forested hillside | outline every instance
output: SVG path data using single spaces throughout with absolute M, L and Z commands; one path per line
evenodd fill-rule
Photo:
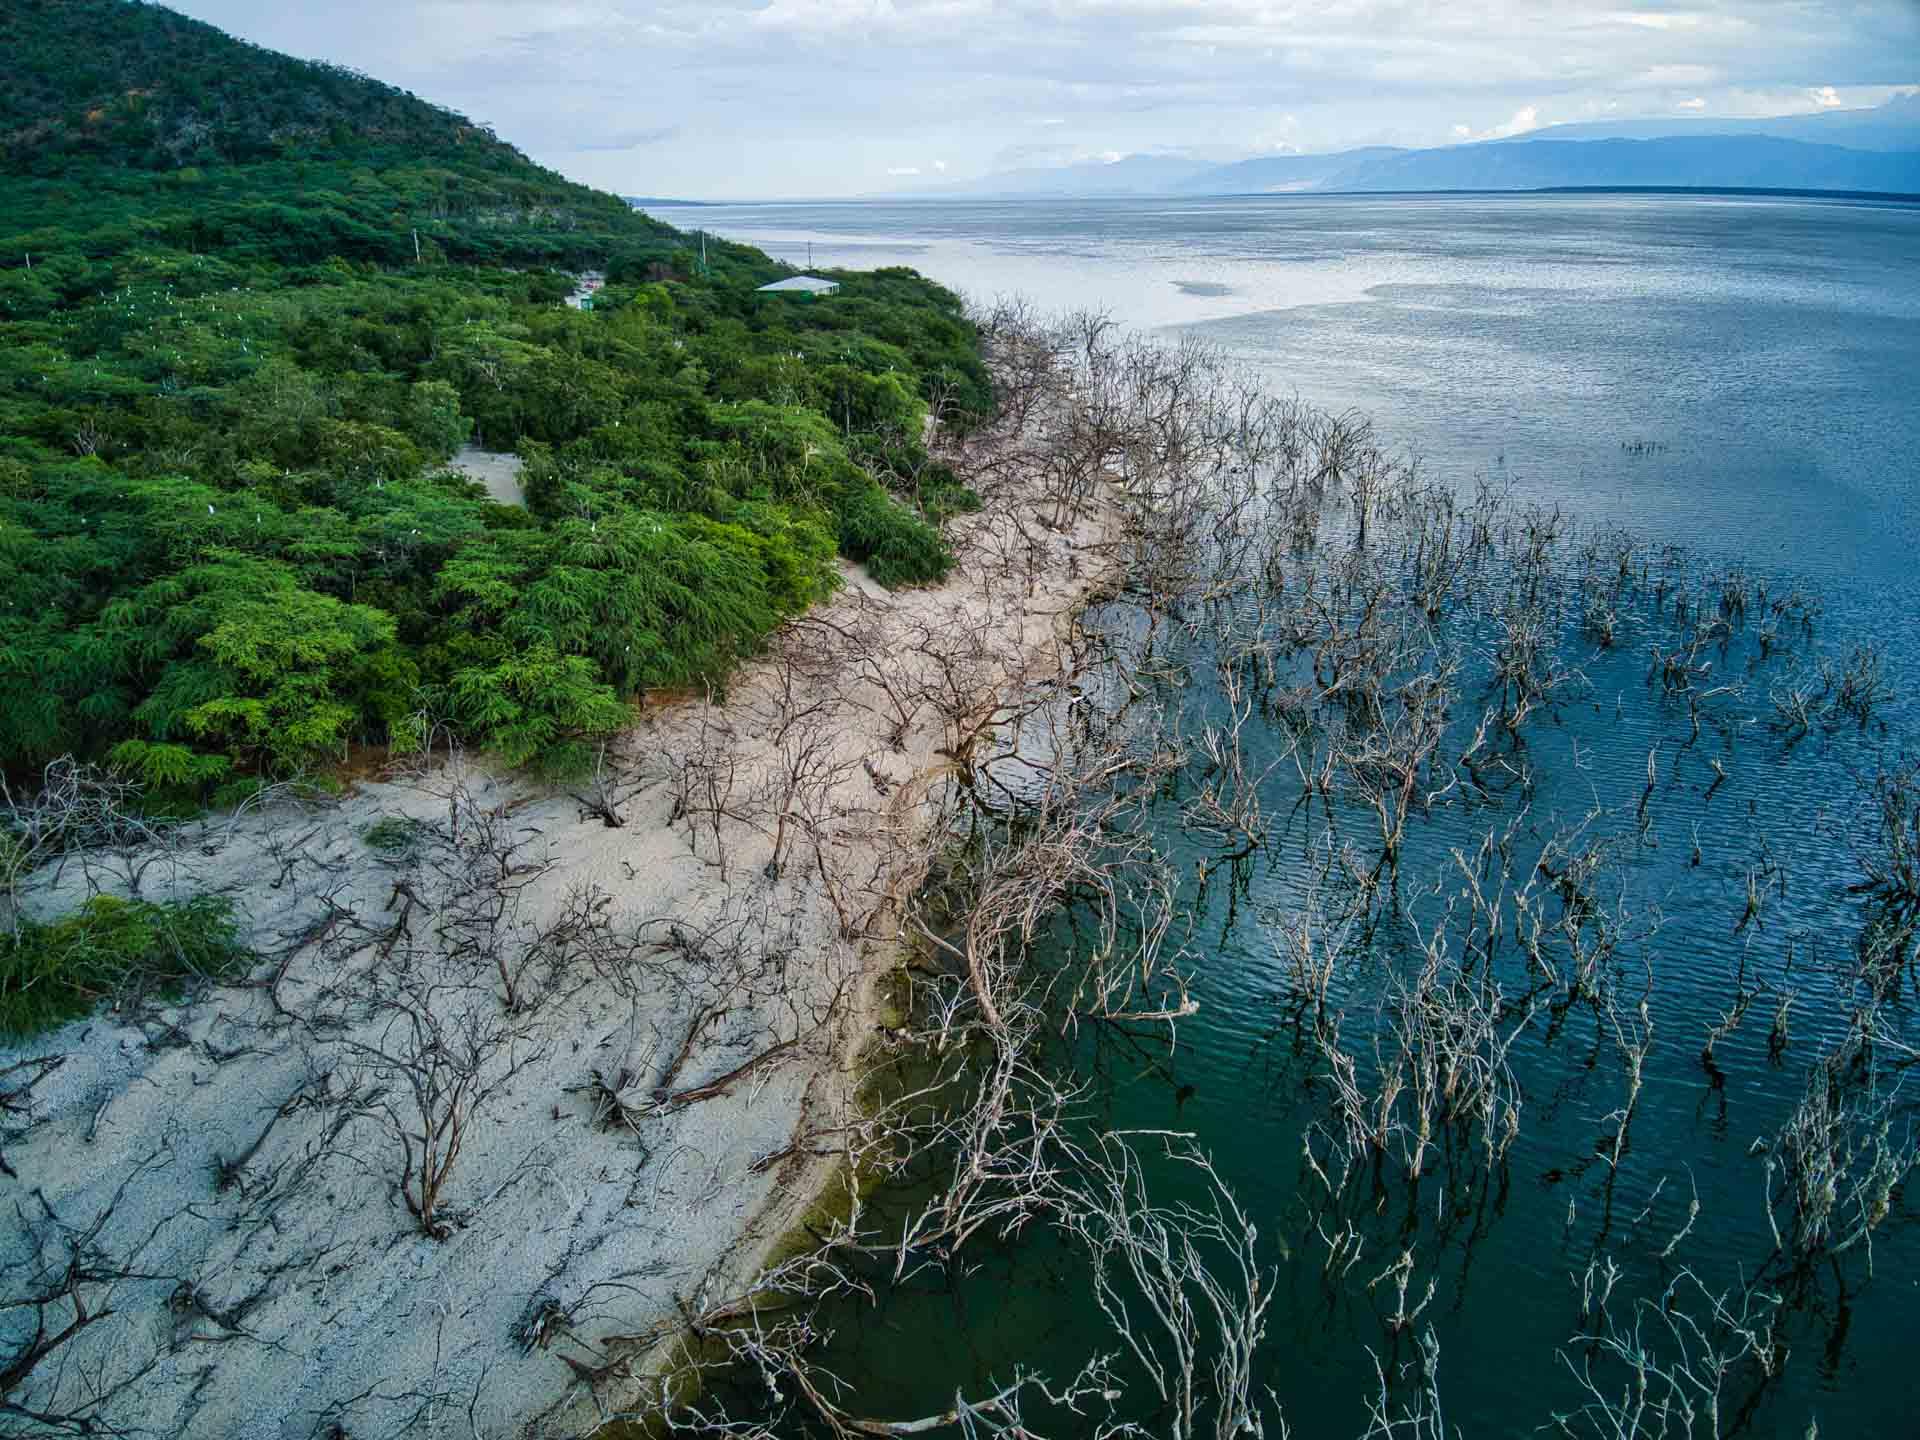
M 169 169 L 182 165 L 278 158 L 289 145 L 322 146 L 333 152 L 385 150 L 418 158 L 456 153 L 469 165 L 509 171 L 525 163 L 510 147 L 456 115 L 338 67 L 295 59 L 239 42 L 208 26 L 154 5 L 79 0 L 12 0 L 0 18 L 0 42 L 8 56 L 8 83 L 0 93 L 0 144 L 10 169 L 55 174 L 79 155 L 120 168 Z
M 751 249 L 689 238 L 538 167 L 466 120 L 367 79 L 250 48 L 161 8 L 115 0 L 13 0 L 0 19 L 10 78 L 0 105 L 0 762 L 16 774 L 66 752 L 106 760 L 185 799 L 206 800 L 274 774 L 324 767 L 354 744 L 412 743 L 428 718 L 515 763 L 568 764 L 649 689 L 718 679 L 776 625 L 832 588 L 836 552 L 863 561 L 889 585 L 936 579 L 949 563 L 936 520 L 967 497 L 920 447 L 930 398 L 964 418 L 990 402 L 973 332 L 954 297 L 905 270 L 845 276 L 839 294 L 815 303 L 753 294 L 783 269 Z M 526 455 L 526 508 L 497 505 L 445 463 L 469 437 Z M 610 282 L 590 313 L 565 307 L 572 269 L 604 269 Z

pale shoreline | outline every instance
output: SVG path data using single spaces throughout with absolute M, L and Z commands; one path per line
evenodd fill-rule
M 1118 509 L 1080 516 L 1064 531 L 1042 525 L 1037 477 L 1000 477 L 983 513 L 949 523 L 959 564 L 943 585 L 887 594 L 849 566 L 843 590 L 729 680 L 725 703 L 653 706 L 625 739 L 638 789 L 611 829 L 570 794 L 471 769 L 463 797 L 447 794 L 447 776 L 365 782 L 327 810 L 212 820 L 142 888 L 148 899 L 220 888 L 235 900 L 261 953 L 279 953 L 315 923 L 317 887 L 286 882 L 287 832 L 299 831 L 298 872 L 326 879 L 325 904 L 394 928 L 400 873 L 362 838 L 383 817 L 433 827 L 462 804 L 510 806 L 513 824 L 537 835 L 540 871 L 521 894 L 531 934 L 590 886 L 631 919 L 788 947 L 776 985 L 669 972 L 625 987 L 586 975 L 539 1013 L 538 1057 L 478 1121 L 449 1183 L 450 1239 L 426 1239 L 398 1201 L 394 1142 L 367 1110 L 309 1097 L 315 1071 L 348 1066 L 331 1026 L 282 1018 L 379 972 L 362 949 L 290 952 L 272 989 L 220 986 L 182 1008 L 92 1019 L 0 1051 L 0 1063 L 64 1053 L 0 1133 L 8 1163 L 66 1227 L 114 1211 L 98 1238 L 168 1281 L 120 1281 L 112 1319 L 81 1334 L 69 1351 L 73 1372 L 122 1388 L 98 1414 L 191 1435 L 305 1435 L 319 1413 L 354 1431 L 388 1428 L 421 1407 L 474 1415 L 484 1434 L 580 1435 L 644 1397 L 688 1306 L 699 1311 L 744 1291 L 845 1166 L 832 1132 L 852 1116 L 857 1057 L 875 1030 L 875 981 L 896 962 L 898 903 L 925 873 L 947 723 L 929 710 L 902 727 L 885 686 L 954 635 L 973 638 L 947 672 L 980 682 L 971 723 L 1059 675 L 1074 615 L 1109 572 Z M 783 768 L 768 735 L 816 702 L 828 728 L 820 762 L 830 777 L 776 880 L 763 875 L 778 806 L 762 793 Z M 711 832 L 673 822 L 673 794 L 698 743 L 728 751 L 743 798 Z M 631 1076 L 635 1133 L 590 1124 L 588 1074 Z M 730 1091 L 681 1106 L 647 1102 L 664 1057 L 678 1055 L 674 1090 L 709 1082 L 777 1051 Z M 0 1231 L 0 1264 L 23 1266 L 57 1239 L 47 1225 Z M 48 913 L 77 904 L 89 883 L 71 866 L 36 901 Z M 241 1181 L 217 1192 L 208 1170 L 237 1160 Z M 850 898 L 864 911 L 857 943 L 843 938 Z M 532 1324 L 545 1301 L 572 1319 L 564 1326 Z M 357 1001 L 352 1024 L 377 1027 L 380 1011 Z M 807 650 L 797 691 L 791 646 Z M 711 845 L 732 851 L 720 880 Z

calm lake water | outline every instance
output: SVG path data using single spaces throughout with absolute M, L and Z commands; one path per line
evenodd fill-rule
M 1133 327 L 1198 333 L 1317 406 L 1361 409 L 1427 473 L 1467 488 L 1483 476 L 1597 526 L 1686 547 L 1700 576 L 1737 563 L 1781 593 L 1795 583 L 1820 600 L 1819 643 L 1878 642 L 1896 692 L 1920 682 L 1920 207 L 1781 200 L 1572 196 L 820 205 L 670 210 L 667 216 L 817 267 L 906 264 L 977 298 L 1018 292 L 1049 308 L 1098 306 Z M 1596 1257 L 1622 1266 L 1617 1315 L 1664 1296 L 1687 1268 L 1715 1293 L 1749 1284 L 1770 1256 L 1763 1141 L 1800 1099 L 1812 1060 L 1845 1029 L 1844 974 L 1860 928 L 1855 850 L 1866 842 L 1861 783 L 1920 737 L 1913 701 L 1896 697 L 1865 731 L 1843 727 L 1788 748 L 1767 727 L 1771 677 L 1808 657 L 1765 660 L 1746 631 L 1717 663 L 1747 683 L 1700 742 L 1684 711 L 1648 698 L 1647 655 L 1665 620 L 1641 609 L 1614 651 L 1578 653 L 1588 688 L 1530 737 L 1540 782 L 1526 812 L 1532 837 L 1598 809 L 1620 841 L 1617 898 L 1663 923 L 1625 958 L 1657 983 L 1657 1034 L 1629 1152 L 1616 1169 L 1595 1151 L 1621 1098 L 1618 1056 L 1592 1020 L 1533 1025 L 1514 1052 L 1527 1107 L 1520 1140 L 1498 1171 L 1448 1170 L 1411 1199 L 1316 1209 L 1299 1151 L 1324 1102 L 1315 1055 L 1286 1026 L 1274 931 L 1307 882 L 1297 840 L 1190 891 L 1195 992 L 1204 1004 L 1169 1065 L 1081 1054 L 1101 1082 L 1097 1122 L 1196 1131 L 1257 1223 L 1281 1281 L 1262 1368 L 1300 1438 L 1359 1434 L 1376 1373 L 1414 1360 L 1411 1336 L 1383 1328 L 1391 1287 L 1366 1285 L 1406 1247 L 1416 1256 L 1415 1300 L 1430 1280 L 1448 1434 L 1531 1435 L 1582 1401 L 1570 1367 L 1604 1364 L 1566 1344 L 1579 1322 L 1577 1275 Z M 1078 1257 L 1043 1236 L 981 1255 L 969 1277 L 842 1312 L 828 1362 L 855 1385 L 860 1414 L 923 1415 L 1026 1364 L 1063 1376 L 1098 1338 Z M 1729 1377 L 1720 1433 L 1778 1437 L 1916 1435 L 1911 1330 L 1920 1312 L 1920 1202 L 1903 1191 L 1864 1255 L 1791 1287 L 1772 1284 L 1781 1375 Z M 1409 846 L 1408 872 L 1436 880 L 1489 818 L 1468 807 L 1438 810 Z M 1204 646 L 1195 641 L 1181 707 L 1198 722 L 1221 711 Z M 1365 1254 L 1343 1281 L 1328 1282 L 1325 1231 L 1335 1219 L 1365 1236 Z M 1214 855 L 1168 804 L 1162 839 L 1188 871 Z M 1145 617 L 1124 601 L 1089 617 L 1121 649 L 1140 642 Z M 1755 1005 L 1703 1068 L 1700 1041 L 1742 989 Z M 1344 980 L 1341 1001 L 1367 1014 L 1395 961 Z M 1650 750 L 1659 756 L 1660 791 L 1650 827 L 1630 824 Z M 1796 994 L 1791 1046 L 1769 1047 L 1767 1013 L 1787 990 Z M 1269 781 L 1268 812 L 1286 815 L 1299 787 L 1284 768 Z M 1738 926 L 1753 874 L 1769 889 L 1764 924 Z M 1915 1038 L 1909 994 L 1890 1009 L 1897 1032 Z M 1699 1197 L 1701 1216 L 1684 1243 L 1661 1255 Z M 1892 1112 L 1896 1140 L 1915 1123 L 1904 1095 Z
M 746 241 L 792 263 L 861 268 L 907 264 L 972 298 L 1023 295 L 1045 309 L 1102 308 L 1130 327 L 1199 333 L 1255 367 L 1272 385 L 1333 411 L 1357 406 L 1436 475 L 1494 474 L 1582 513 L 1831 581 L 1869 581 L 1876 601 L 1905 607 L 1917 591 L 1911 556 L 1920 528 L 1920 206 L 1735 197 L 1480 197 L 863 203 L 666 210 L 670 221 Z M 1631 441 L 1665 446 L 1651 453 L 1621 451 Z

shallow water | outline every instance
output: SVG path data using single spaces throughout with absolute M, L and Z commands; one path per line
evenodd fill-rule
M 1446 1425 L 1468 1435 L 1527 1435 L 1577 1406 L 1578 1273 L 1595 1257 L 1621 1264 L 1619 1319 L 1641 1298 L 1657 1305 L 1686 1268 L 1717 1294 L 1759 1275 L 1771 1250 L 1761 1140 L 1800 1099 L 1810 1063 L 1844 1028 L 1842 973 L 1857 936 L 1863 781 L 1920 734 L 1910 701 L 1790 747 L 1768 725 L 1767 688 L 1806 656 L 1759 656 L 1748 625 L 1715 663 L 1744 686 L 1696 741 L 1685 712 L 1647 688 L 1647 652 L 1669 621 L 1641 595 L 1613 651 L 1583 641 L 1570 595 L 1557 633 L 1588 684 L 1527 734 L 1539 783 L 1530 799 L 1440 807 L 1408 842 L 1407 888 L 1439 880 L 1490 820 L 1520 821 L 1525 846 L 1595 810 L 1618 859 L 1607 895 L 1660 926 L 1626 948 L 1622 969 L 1652 977 L 1656 1034 L 1641 1104 L 1617 1168 L 1601 1151 L 1623 1088 L 1615 1042 L 1582 1010 L 1529 1022 L 1513 1052 L 1526 1103 L 1520 1137 L 1500 1167 L 1453 1155 L 1418 1187 L 1358 1188 L 1328 1208 L 1300 1159 L 1303 1134 L 1325 1110 L 1318 1058 L 1289 1020 L 1273 934 L 1299 906 L 1312 869 L 1291 826 L 1250 859 L 1188 886 L 1194 992 L 1203 1004 L 1171 1059 L 1085 1047 L 1074 1057 L 1102 1081 L 1092 1123 L 1195 1131 L 1259 1226 L 1280 1286 L 1261 1367 L 1299 1437 L 1359 1434 L 1376 1374 L 1413 1360 L 1412 1333 L 1389 1328 L 1390 1287 L 1366 1284 L 1409 1247 L 1440 1353 Z M 790 255 L 811 237 L 817 265 L 906 263 L 976 295 L 1018 290 L 1051 305 L 1103 305 L 1133 325 L 1194 328 L 1317 405 L 1363 408 L 1432 475 L 1466 486 L 1482 475 L 1599 525 L 1688 546 L 1697 577 L 1736 562 L 1780 592 L 1798 582 L 1823 602 L 1815 640 L 1838 650 L 1865 636 L 1882 643 L 1897 690 L 1920 678 L 1912 552 L 1920 533 L 1920 208 L 1765 200 L 1477 197 L 1427 200 L 1301 200 L 777 207 L 701 212 L 717 231 Z M 948 1286 L 838 1309 L 827 1363 L 853 1383 L 860 1414 L 921 1415 L 1024 1364 L 1062 1376 L 1100 1339 L 1079 1258 L 1045 1234 L 971 1256 L 977 1267 Z M 1723 1434 L 1912 1435 L 1911 1319 L 1920 1309 L 1920 1205 L 1902 1193 L 1864 1255 L 1794 1287 L 1773 1283 L 1784 1366 L 1769 1384 L 1744 1370 L 1728 1380 Z M 1335 992 L 1361 1028 L 1406 952 L 1390 929 Z M 1193 679 L 1173 699 L 1196 723 L 1221 714 L 1206 641 L 1179 649 Z M 1176 796 L 1157 810 L 1161 837 L 1185 872 L 1219 854 L 1186 828 Z M 1122 651 L 1142 643 L 1148 617 L 1123 600 L 1088 617 Z M 1762 998 L 1703 1067 L 1700 1042 L 1742 983 Z M 1327 1280 L 1324 1230 L 1352 1222 L 1366 1252 L 1343 1280 Z M 1786 989 L 1798 993 L 1786 1052 L 1768 1046 L 1769 1010 Z M 1300 787 L 1285 765 L 1267 783 L 1268 813 L 1287 816 Z M 1647 828 L 1634 821 L 1649 751 L 1660 774 Z M 1752 873 L 1767 897 L 1759 924 L 1739 925 Z M 1413 921 L 1440 924 L 1433 899 L 1408 904 Z M 1892 1013 L 1910 1040 L 1915 1021 L 1905 1000 Z M 1700 1219 L 1663 1254 L 1699 1197 Z M 1486 615 L 1456 620 L 1470 643 Z

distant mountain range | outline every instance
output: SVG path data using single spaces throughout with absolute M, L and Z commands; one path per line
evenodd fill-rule
M 1562 125 L 1506 139 L 1430 149 L 1371 147 L 1327 154 L 1260 157 L 1225 165 L 1175 156 L 1131 155 L 1112 162 L 1009 171 L 914 193 L 986 197 L 1285 193 L 1678 187 L 1798 189 L 1920 194 L 1920 97 L 1906 96 L 1873 109 L 1740 121 L 1677 119 Z
M 1920 152 L 1870 152 L 1767 136 L 1700 135 L 1650 139 L 1538 140 L 1390 154 L 1338 171 L 1317 188 L 1363 191 L 1452 190 L 1519 190 L 1564 187 L 1672 187 L 1781 188 L 1920 193 Z
M 1897 151 L 1920 150 L 1920 94 L 1895 97 L 1879 107 L 1864 109 L 1836 109 L 1807 114 L 1749 119 L 1668 118 L 1553 125 L 1517 138 L 1529 140 L 1641 139 L 1711 135 L 1768 136 L 1864 150 Z

